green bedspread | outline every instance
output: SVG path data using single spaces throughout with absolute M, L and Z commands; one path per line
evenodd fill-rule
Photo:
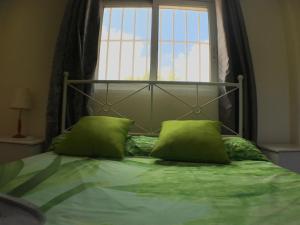
M 0 192 L 20 197 L 35 203 L 47 216 L 47 225 L 204 225 L 300 225 L 300 176 L 276 166 L 269 162 L 249 161 L 234 162 L 227 166 L 164 162 L 149 158 L 127 158 L 122 161 L 117 161 L 58 156 L 52 153 L 46 153 L 34 157 L 0 166 Z

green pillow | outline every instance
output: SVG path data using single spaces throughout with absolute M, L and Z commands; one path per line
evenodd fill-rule
M 143 136 L 128 136 L 128 138 L 126 142 L 126 147 L 125 152 L 126 156 L 149 156 L 154 147 L 156 142 L 158 138 L 157 137 Z
M 133 121 L 127 119 L 121 118 L 117 118 L 101 116 L 87 116 L 80 119 L 78 123 L 75 124 L 70 132 L 65 134 L 63 140 L 56 144 L 54 151 L 59 154 L 75 156 L 101 157 L 110 158 L 120 159 L 124 157 L 124 150 L 125 142 L 128 131 L 130 127 L 133 123 Z
M 195 162 L 228 164 L 230 161 L 224 149 L 224 146 L 220 132 L 221 123 L 217 121 L 201 120 L 187 120 L 185 121 L 167 121 L 163 122 L 161 131 L 159 136 L 159 140 L 151 153 L 151 156 L 166 160 L 175 161 Z
M 256 146 L 249 141 L 240 137 L 224 137 L 223 139 L 225 147 L 225 149 L 228 155 L 231 160 L 239 161 L 244 160 L 251 160 L 264 161 L 268 161 L 268 160 L 261 152 Z
M 66 132 L 59 135 L 53 138 L 51 143 L 47 150 L 48 151 L 55 151 L 56 147 L 62 142 L 65 140 L 67 133 L 69 133 L 69 131 L 66 131 Z

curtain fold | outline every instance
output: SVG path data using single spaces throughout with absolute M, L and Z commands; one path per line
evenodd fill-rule
M 238 82 L 237 78 L 240 74 L 244 76 L 243 87 L 243 100 L 244 118 L 243 131 L 244 137 L 255 142 L 257 141 L 257 102 L 255 77 L 251 55 L 247 34 L 242 11 L 240 0 L 216 0 L 216 5 L 218 40 L 219 80 L 223 82 Z M 236 129 L 238 126 L 238 95 L 231 95 L 220 100 L 219 111 L 220 120 L 232 128 Z M 225 92 L 224 88 L 221 92 Z
M 69 0 L 66 6 L 65 12 L 58 36 L 54 58 L 48 98 L 47 116 L 46 123 L 46 139 L 45 143 L 46 147 L 50 144 L 52 138 L 60 133 L 61 113 L 63 80 L 65 71 L 69 72 L 69 79 L 91 79 L 93 78 L 97 63 L 98 52 L 99 32 L 101 23 L 100 18 L 101 0 Z M 73 124 L 75 122 L 82 116 L 87 114 L 87 99 L 83 96 L 69 89 L 68 94 L 67 119 L 67 125 Z M 86 85 L 77 87 L 87 93 L 91 92 L 91 86 Z

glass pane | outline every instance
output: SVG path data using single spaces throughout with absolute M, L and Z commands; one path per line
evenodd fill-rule
M 133 40 L 134 26 L 134 13 L 135 9 L 131 8 L 126 8 L 125 10 L 124 8 L 123 31 L 122 39 L 125 40 Z
M 106 40 L 108 39 L 108 35 L 109 21 L 110 13 L 110 9 L 104 9 L 103 19 L 102 30 L 101 40 Z
M 201 60 L 200 68 L 201 72 L 201 80 L 205 82 L 209 82 L 210 80 L 210 57 L 209 44 L 201 44 L 201 56 L 200 54 Z
M 134 80 L 146 80 L 150 78 L 148 76 L 147 78 L 146 70 L 147 64 L 146 66 L 147 58 L 147 47 L 146 42 L 137 42 L 135 43 L 134 54 Z
M 209 41 L 209 32 L 208 17 L 208 13 L 206 12 L 201 12 L 200 15 L 200 40 L 203 41 Z
M 186 45 L 184 44 L 176 44 L 174 49 L 175 53 L 174 69 L 175 71 L 175 80 L 178 81 L 185 81 L 186 79 Z
M 188 71 L 187 81 L 199 81 L 200 76 L 199 63 L 200 65 L 199 50 L 199 45 L 197 44 L 189 44 L 188 47 L 188 54 L 187 73 Z
M 173 10 L 169 9 L 161 9 L 160 12 L 160 36 L 162 40 L 172 40 L 173 34 L 172 30 L 173 18 Z
M 104 29 L 109 35 L 102 32 L 103 37 L 106 35 L 107 41 L 102 39 L 100 45 L 99 73 L 98 78 L 100 79 L 117 80 L 121 79 L 124 80 L 141 79 L 145 80 L 149 79 L 150 69 L 150 39 L 147 40 L 148 34 L 151 38 L 151 8 L 105 8 L 104 11 L 103 27 L 110 27 L 108 31 Z M 111 23 L 108 21 L 111 16 Z
M 120 79 L 123 80 L 131 80 L 133 77 L 133 70 L 132 72 L 133 66 L 133 42 L 123 42 L 122 45 L 122 51 L 121 62 Z
M 99 66 L 99 79 L 105 79 L 106 67 L 106 61 L 107 47 L 107 43 L 106 41 L 102 41 L 101 43 L 100 50 Z
M 119 57 L 118 57 L 120 53 L 120 42 L 118 41 L 110 41 L 109 44 L 108 53 L 107 78 L 107 79 L 111 80 L 115 80 L 119 79 Z
M 161 44 L 160 49 L 160 67 L 159 71 L 158 80 L 174 80 L 173 67 L 172 58 L 173 60 L 173 49 L 171 44 Z
M 150 10 L 146 9 L 138 9 L 136 15 L 136 40 L 147 40 L 147 36 L 148 26 L 147 28 L 148 23 L 148 19 L 151 19 L 147 17 L 149 16 L 148 12 Z
M 152 23 L 152 12 L 149 8 L 148 15 L 149 13 L 148 27 L 148 40 L 152 41 L 151 40 L 152 26 L 151 27 Z
M 120 40 L 121 34 L 121 27 L 122 13 L 122 9 L 118 8 L 113 8 L 111 11 L 111 21 L 110 36 L 110 40 Z
M 179 41 L 185 41 L 186 39 L 186 11 L 184 10 L 174 10 L 175 14 L 174 32 L 174 40 Z
M 210 60 L 209 35 L 208 12 L 203 10 L 182 8 L 161 8 L 160 11 L 159 58 L 158 64 L 159 68 L 158 80 L 191 81 L 210 81 Z M 200 44 L 204 44 L 200 50 Z
M 187 20 L 188 28 L 188 41 L 198 41 L 199 39 L 199 13 L 195 11 L 188 11 L 188 22 Z

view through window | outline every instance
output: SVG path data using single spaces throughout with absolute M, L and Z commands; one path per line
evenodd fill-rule
M 158 43 L 154 43 L 151 37 L 152 8 L 104 8 L 102 28 L 98 77 L 101 80 L 149 80 L 150 76 L 150 64 L 151 60 L 156 60 L 158 65 L 156 79 L 166 81 L 202 81 L 206 82 L 210 81 L 210 47 L 208 10 L 204 8 L 160 7 L 159 12 L 158 24 L 153 25 L 158 27 Z M 151 45 L 158 44 L 158 56 L 151 55 Z

